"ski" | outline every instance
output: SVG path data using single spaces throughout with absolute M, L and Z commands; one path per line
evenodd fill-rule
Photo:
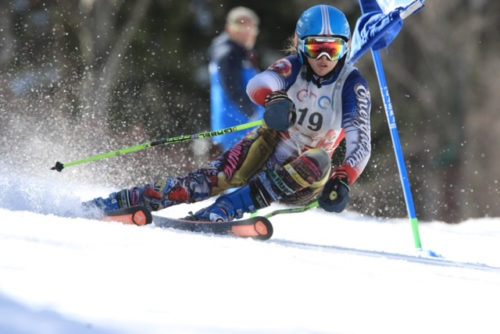
M 187 231 L 213 234 L 235 236 L 245 238 L 251 238 L 259 240 L 267 240 L 272 237 L 273 229 L 272 224 L 267 218 L 258 216 L 246 219 L 227 222 L 194 221 L 184 219 L 170 218 L 154 215 L 153 216 L 153 222 L 155 226 L 166 228 L 170 228 Z
M 152 222 L 152 216 L 149 210 L 143 207 L 139 206 L 134 207 L 126 208 L 108 212 L 100 219 L 106 221 L 121 222 L 119 223 L 130 225 L 136 225 L 141 226 L 153 223 Z
M 229 222 L 194 221 L 183 219 L 162 217 L 157 215 L 152 215 L 150 211 L 143 207 L 139 206 L 131 207 L 108 212 L 99 220 L 117 222 L 128 225 L 144 226 L 153 223 L 154 227 L 169 228 L 193 232 L 232 236 L 246 238 L 251 238 L 259 240 L 266 240 L 270 239 L 273 233 L 273 228 L 271 222 L 265 217 L 257 216 L 246 219 Z

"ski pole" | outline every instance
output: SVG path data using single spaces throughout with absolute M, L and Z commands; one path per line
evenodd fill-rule
M 268 218 L 269 218 L 273 216 L 281 214 L 296 213 L 304 212 L 311 209 L 318 207 L 319 205 L 317 201 L 315 201 L 307 205 L 299 207 L 282 209 L 275 210 L 266 214 L 261 216 Z
M 140 151 L 154 146 L 163 145 L 197 139 L 204 139 L 245 130 L 262 125 L 264 121 L 260 120 L 220 130 L 204 132 L 190 135 L 184 135 L 156 140 L 151 142 L 103 154 L 80 160 L 68 163 L 56 162 L 55 166 L 50 169 L 52 170 L 56 170 L 60 172 L 65 168 L 101 160 L 116 156 L 125 155 L 131 153 Z

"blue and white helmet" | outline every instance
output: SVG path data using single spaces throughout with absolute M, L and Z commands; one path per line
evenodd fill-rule
M 318 5 L 305 10 L 297 22 L 296 29 L 296 33 L 299 39 L 303 39 L 309 36 L 332 36 L 341 37 L 347 41 L 349 41 L 351 37 L 350 27 L 346 17 L 343 12 L 332 6 L 326 5 Z
M 311 36 L 330 36 L 339 37 L 345 40 L 346 42 L 350 40 L 351 36 L 350 26 L 344 13 L 333 6 L 325 5 L 318 5 L 310 8 L 303 12 L 296 25 L 296 33 L 299 40 L 298 47 L 298 53 L 300 61 L 303 65 L 304 61 L 304 56 L 302 51 L 300 50 L 304 43 L 304 39 Z

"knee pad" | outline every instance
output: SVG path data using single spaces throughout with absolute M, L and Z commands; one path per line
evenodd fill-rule
M 311 149 L 301 155 L 290 163 L 286 164 L 283 168 L 292 180 L 300 186 L 300 188 L 295 188 L 296 192 L 305 188 L 318 188 L 323 186 L 328 179 L 331 169 L 331 162 L 330 157 L 327 152 L 321 149 Z
M 330 157 L 326 151 L 319 149 L 313 149 L 308 151 L 284 166 L 275 170 L 259 174 L 252 186 L 263 194 L 261 197 L 265 198 L 267 205 L 271 202 L 286 198 L 306 196 L 311 197 L 322 188 L 327 181 L 330 173 L 331 167 Z M 313 195 L 309 196 L 312 192 Z

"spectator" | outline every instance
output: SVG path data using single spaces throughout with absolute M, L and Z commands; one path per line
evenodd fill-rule
M 263 118 L 263 108 L 253 104 L 245 92 L 248 81 L 259 72 L 256 53 L 254 46 L 257 38 L 259 19 L 255 12 L 245 7 L 235 7 L 227 14 L 224 32 L 214 39 L 209 50 L 210 60 L 209 66 L 211 82 L 211 127 L 214 131 L 254 121 Z M 250 130 L 215 137 L 212 142 L 220 148 L 219 152 L 226 151 L 242 139 Z

